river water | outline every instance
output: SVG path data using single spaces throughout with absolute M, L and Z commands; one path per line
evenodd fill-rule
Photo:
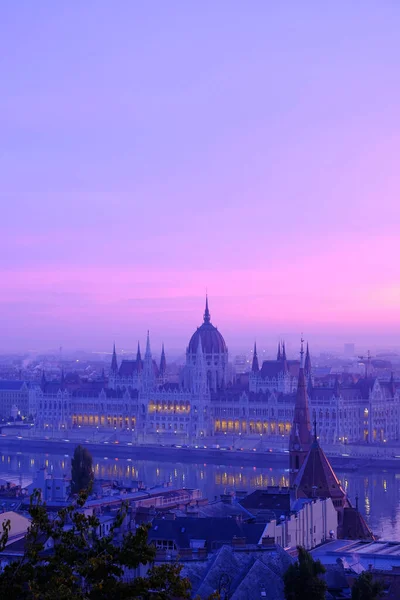
M 281 467 L 260 467 L 206 464 L 200 463 L 159 462 L 133 459 L 109 458 L 93 458 L 96 477 L 107 479 L 132 479 L 141 481 L 148 487 L 169 482 L 174 487 L 200 488 L 205 498 L 213 499 L 226 491 L 237 490 L 249 491 L 271 485 L 288 485 L 288 471 Z M 380 471 L 336 472 L 350 498 L 354 503 L 355 495 L 359 496 L 359 506 L 373 532 L 385 540 L 400 540 L 400 471 Z M 31 482 L 39 468 L 46 466 L 50 473 L 57 475 L 70 473 L 70 455 L 25 454 L 14 452 L 2 452 L 0 456 L 0 477 L 24 486 Z

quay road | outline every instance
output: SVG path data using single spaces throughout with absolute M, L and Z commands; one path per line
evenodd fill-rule
M 20 452 L 28 455 L 36 453 L 51 454 L 67 454 L 72 455 L 76 445 L 81 444 L 87 447 L 94 456 L 111 458 L 115 457 L 164 462 L 173 462 L 201 464 L 208 463 L 215 464 L 253 466 L 267 467 L 272 466 L 289 467 L 289 460 L 288 451 L 277 450 L 272 448 L 248 450 L 228 449 L 205 446 L 192 447 L 155 444 L 151 445 L 135 445 L 129 442 L 116 441 L 104 442 L 86 440 L 52 439 L 32 437 L 24 437 L 9 433 L 0 435 L 0 453 L 10 451 Z M 348 446 L 343 453 L 343 446 L 330 448 L 327 454 L 332 465 L 336 470 L 354 471 L 361 469 L 400 469 L 400 449 L 387 448 L 386 454 L 365 454 L 365 448 L 358 446 Z

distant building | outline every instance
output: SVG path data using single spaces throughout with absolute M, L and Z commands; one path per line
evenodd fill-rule
M 300 379 L 301 361 L 287 357 L 285 342 L 279 343 L 276 360 L 265 360 L 260 364 L 255 344 L 250 372 L 233 378 L 228 360 L 228 349 L 222 334 L 212 323 L 207 298 L 202 324 L 191 336 L 186 352 L 186 360 L 178 381 L 169 381 L 167 360 L 163 346 L 159 365 L 153 359 L 148 334 L 143 358 L 139 346 L 135 359 L 119 359 L 114 345 L 109 373 L 96 381 L 85 381 L 73 374 L 62 374 L 60 381 L 48 381 L 44 373 L 40 385 L 21 382 L 0 382 L 0 413 L 8 418 L 14 404 L 23 416 L 34 414 L 36 427 L 41 431 L 53 432 L 79 428 L 97 431 L 129 431 L 133 441 L 168 443 L 190 443 L 196 440 L 214 438 L 230 445 L 237 445 L 240 439 L 248 438 L 258 442 L 287 443 L 291 435 L 293 444 L 299 444 L 293 437 L 297 435 L 292 427 L 300 396 L 307 394 L 310 420 L 317 419 L 319 438 L 323 444 L 396 441 L 400 440 L 400 383 L 393 376 L 379 379 L 369 373 L 364 377 L 342 374 L 315 377 L 308 345 L 304 353 L 303 373 Z

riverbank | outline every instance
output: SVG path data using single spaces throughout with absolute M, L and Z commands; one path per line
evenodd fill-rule
M 10 450 L 26 454 L 33 453 L 56 454 L 72 454 L 78 442 L 88 447 L 93 456 L 107 458 L 126 458 L 164 462 L 193 463 L 203 463 L 234 465 L 260 466 L 267 467 L 288 465 L 288 451 L 270 449 L 242 450 L 201 447 L 179 447 L 159 445 L 135 445 L 129 442 L 96 442 L 88 440 L 81 442 L 75 440 L 31 438 L 18 436 L 0 436 L 0 452 Z M 346 448 L 346 452 L 339 453 L 340 449 L 336 449 L 336 454 L 330 448 L 327 453 L 334 468 L 338 470 L 353 471 L 360 469 L 400 469 L 400 459 L 392 456 L 381 456 L 360 454 L 360 447 Z

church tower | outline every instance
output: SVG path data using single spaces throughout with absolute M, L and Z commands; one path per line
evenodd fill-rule
M 257 352 L 256 341 L 254 344 L 254 349 L 252 363 L 252 370 L 251 368 L 252 373 L 258 373 L 259 371 L 259 365 Z
M 294 484 L 297 474 L 301 468 L 310 449 L 312 441 L 310 420 L 307 391 L 307 387 L 304 369 L 304 357 L 303 338 L 301 341 L 300 365 L 295 405 L 294 416 L 289 443 L 290 471 L 290 486 Z

